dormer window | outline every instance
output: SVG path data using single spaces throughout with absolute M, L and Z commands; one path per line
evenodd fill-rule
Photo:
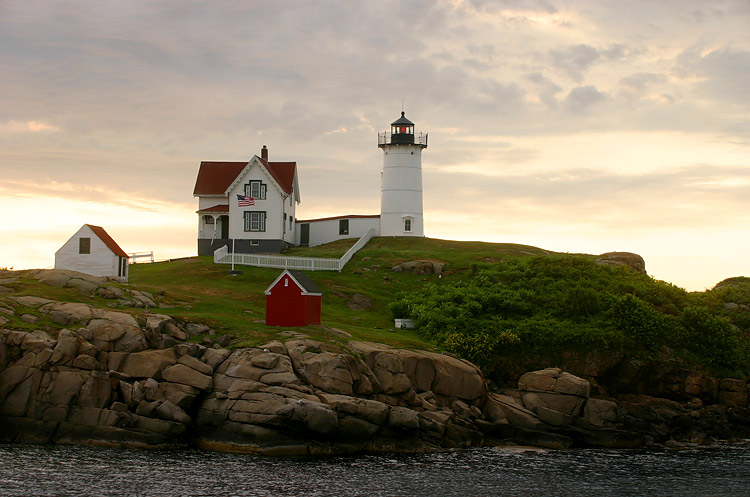
M 254 180 L 245 185 L 245 196 L 258 200 L 262 200 L 266 199 L 266 185 L 260 181 Z

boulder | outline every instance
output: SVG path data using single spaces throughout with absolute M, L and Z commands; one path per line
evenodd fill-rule
M 177 363 L 176 355 L 173 349 L 156 349 L 130 353 L 126 355 L 121 367 L 116 369 L 135 378 L 161 378 L 161 372 L 167 367 Z
M 357 417 L 379 426 L 384 424 L 389 413 L 389 406 L 378 401 L 348 396 L 332 394 L 320 394 L 320 398 L 327 404 L 336 410 L 336 412 Z
M 59 332 L 57 343 L 54 348 L 50 361 L 54 364 L 59 364 L 68 365 L 78 354 L 78 350 L 80 345 L 83 340 L 77 333 L 64 329 Z
M 92 307 L 90 305 L 81 303 L 69 303 L 49 301 L 39 309 L 51 316 L 55 316 L 55 322 L 64 323 L 63 325 L 68 325 L 78 321 L 87 321 L 93 317 Z
M 185 424 L 190 423 L 191 419 L 184 410 L 177 405 L 168 400 L 164 400 L 155 410 L 156 414 L 161 418 L 167 420 Z
M 128 314 L 95 309 L 94 315 L 102 316 L 91 320 L 86 327 L 91 333 L 93 345 L 102 350 L 120 352 L 135 352 L 147 349 L 147 343 L 144 335 L 134 318 Z
M 207 348 L 203 353 L 201 360 L 210 366 L 215 370 L 231 353 L 231 351 L 224 349 L 219 349 Z
M 403 362 L 397 353 L 381 352 L 375 356 L 375 359 L 371 368 L 379 382 L 383 393 L 390 395 L 398 395 L 411 390 L 411 383 L 409 379 L 403 372 Z
M 602 427 L 614 424 L 618 419 L 618 407 L 616 402 L 600 399 L 595 399 L 591 398 L 586 401 L 582 415 L 583 420 L 590 425 Z
M 393 406 L 388 409 L 387 425 L 395 429 L 410 430 L 416 430 L 420 428 L 419 419 L 419 415 L 416 411 L 403 407 Z
M 176 364 L 166 368 L 162 373 L 162 378 L 167 381 L 177 383 L 194 387 L 200 390 L 207 391 L 212 387 L 212 378 L 195 370 L 183 364 Z
M 213 373 L 213 368 L 209 365 L 199 360 L 194 357 L 187 355 L 183 355 L 178 359 L 178 363 L 189 367 L 205 375 L 211 376 Z
M 325 392 L 337 394 L 349 395 L 353 394 L 353 369 L 358 369 L 356 362 L 353 357 L 347 354 L 336 354 L 329 352 L 317 352 L 320 342 L 309 340 L 290 340 L 285 344 L 297 374 L 305 381 L 311 385 Z
M 185 326 L 185 330 L 189 336 L 193 337 L 202 335 L 209 332 L 209 328 L 207 325 L 198 323 L 187 323 Z
M 22 350 L 28 350 L 34 352 L 40 352 L 47 348 L 52 348 L 56 346 L 56 341 L 45 332 L 40 330 L 35 330 L 29 333 L 26 333 L 20 345 Z
M 523 428 L 533 430 L 546 430 L 545 425 L 533 412 L 517 404 L 513 398 L 508 396 L 497 394 L 489 394 L 493 401 L 503 412 L 505 418 L 512 425 Z
M 463 399 L 471 403 L 478 402 L 484 392 L 484 379 L 479 368 L 472 364 L 452 357 L 431 352 L 423 353 L 433 360 L 435 367 L 435 377 L 431 390 L 436 394 L 448 397 Z
M 596 263 L 606 265 L 622 265 L 630 267 L 637 272 L 644 274 L 646 274 L 645 263 L 644 259 L 638 254 L 626 252 L 609 252 L 600 255 L 595 261 Z
M 535 392 L 547 392 L 578 396 L 584 398 L 588 398 L 590 390 L 590 385 L 588 381 L 575 376 L 563 371 L 559 368 L 547 368 L 542 370 L 526 373 L 518 380 L 518 389 L 522 391 Z
M 315 434 L 322 435 L 332 435 L 338 428 L 338 418 L 334 410 L 324 404 L 317 402 L 300 400 L 292 404 L 294 408 L 291 420 L 302 424 L 310 431 Z

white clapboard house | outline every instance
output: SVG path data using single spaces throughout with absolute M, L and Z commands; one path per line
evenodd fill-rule
M 296 206 L 300 201 L 296 162 L 269 162 L 267 146 L 263 145 L 260 157 L 255 156 L 248 162 L 201 162 L 193 195 L 199 198 L 198 255 L 212 255 L 215 250 L 224 246 L 237 253 L 278 252 L 290 246 L 314 246 L 345 238 L 359 238 L 372 229 L 376 236 L 423 237 L 422 169 L 421 160 L 423 151 L 427 146 L 427 134 L 415 135 L 414 125 L 402 112 L 400 118 L 393 122 L 390 131 L 378 134 L 378 147 L 383 150 L 383 167 L 381 177 L 381 213 L 372 215 L 348 215 L 302 220 L 295 219 Z
M 63 269 L 72 270 L 95 276 L 115 276 L 127 281 L 128 277 L 128 255 L 102 227 L 85 224 L 55 253 L 55 269 Z
M 199 200 L 198 255 L 212 255 L 216 249 L 226 246 L 238 253 L 277 252 L 294 244 L 296 236 L 295 209 L 300 201 L 296 162 L 271 162 L 268 158 L 268 149 L 263 145 L 260 157 L 254 156 L 249 162 L 201 162 L 193 193 Z

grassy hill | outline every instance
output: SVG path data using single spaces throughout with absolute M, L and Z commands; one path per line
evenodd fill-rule
M 555 365 L 581 371 L 607 367 L 630 358 L 640 361 L 676 361 L 684 366 L 695 365 L 721 375 L 746 376 L 750 370 L 750 280 L 741 277 L 728 279 L 709 292 L 691 293 L 623 266 L 599 265 L 591 255 L 558 254 L 531 246 L 442 240 L 426 238 L 376 238 L 358 252 L 342 272 L 308 272 L 309 277 L 323 290 L 322 325 L 298 329 L 325 342 L 350 339 L 378 341 L 408 348 L 436 348 L 451 352 L 480 364 L 487 374 L 510 377 L 525 370 Z M 164 291 L 161 301 L 173 306 L 162 311 L 187 320 L 202 321 L 241 340 L 241 345 L 256 345 L 275 337 L 284 329 L 264 325 L 265 288 L 278 276 L 280 270 L 244 267 L 240 275 L 230 276 L 226 265 L 215 265 L 210 258 L 201 257 L 174 262 L 131 266 L 131 284 L 155 292 Z M 416 259 L 444 263 L 442 275 L 420 275 L 392 272 L 393 265 Z M 287 254 L 320 257 L 340 257 L 354 241 L 345 240 L 318 247 L 290 249 Z M 392 316 L 416 318 L 419 330 L 394 330 Z
M 426 238 L 419 239 L 375 238 L 352 259 L 342 272 L 307 272 L 308 276 L 323 290 L 322 326 L 309 326 L 298 330 L 322 340 L 342 340 L 340 330 L 352 335 L 352 339 L 377 341 L 411 348 L 430 348 L 435 347 L 412 331 L 394 329 L 388 306 L 398 295 L 420 289 L 428 282 L 440 285 L 453 281 L 465 274 L 478 262 L 495 262 L 507 257 L 518 257 L 550 254 L 544 250 L 524 245 L 450 241 Z M 135 287 L 155 293 L 163 292 L 159 300 L 170 307 L 157 311 L 188 320 L 201 321 L 242 340 L 242 345 L 257 345 L 277 336 L 281 328 L 265 326 L 265 289 L 278 275 L 281 270 L 238 266 L 243 273 L 234 277 L 228 274 L 229 265 L 215 265 L 209 256 L 151 264 L 130 265 L 130 283 Z M 416 259 L 438 261 L 446 264 L 443 276 L 395 273 L 390 269 L 396 264 Z M 290 249 L 286 254 L 313 257 L 341 257 L 355 240 L 343 240 L 318 247 Z M 360 302 L 369 300 L 370 305 L 358 310 L 353 298 Z
M 478 363 L 488 376 L 507 381 L 526 371 L 554 365 L 584 375 L 617 374 L 617 368 L 626 363 L 639 364 L 646 373 L 652 365 L 670 364 L 680 368 L 699 368 L 721 376 L 744 377 L 750 375 L 750 277 L 729 278 L 707 292 L 691 293 L 626 267 L 597 264 L 593 255 L 561 254 L 525 245 L 451 241 L 426 238 L 376 238 L 356 254 L 342 272 L 310 272 L 306 273 L 323 291 L 322 325 L 294 329 L 327 343 L 354 340 L 376 341 L 406 348 L 443 350 Z M 265 291 L 281 270 L 238 266 L 242 274 L 231 276 L 228 265 L 215 265 L 211 257 L 197 257 L 169 262 L 131 265 L 128 289 L 152 292 L 161 306 L 149 311 L 167 314 L 186 321 L 201 322 L 233 338 L 232 346 L 255 346 L 276 338 L 284 339 L 285 328 L 265 326 Z M 63 301 L 80 301 L 142 315 L 144 310 L 73 289 L 45 285 L 32 278 L 23 278 L 13 284 L 16 295 L 39 295 Z M 341 257 L 355 240 L 345 240 L 318 247 L 290 249 L 287 254 L 317 257 Z M 442 274 L 419 275 L 391 270 L 395 265 L 417 259 L 444 263 Z M 417 319 L 418 330 L 394 330 L 393 315 Z M 32 330 L 45 322 L 28 323 L 15 316 L 7 326 Z

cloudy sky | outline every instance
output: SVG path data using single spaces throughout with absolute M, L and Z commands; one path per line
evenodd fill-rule
M 200 160 L 249 160 L 266 143 L 272 159 L 298 162 L 301 191 L 300 218 L 379 213 L 379 175 L 382 159 L 376 138 L 400 113 L 403 100 L 407 117 L 431 137 L 423 158 L 425 233 L 434 238 L 522 243 L 562 252 L 632 251 L 643 255 L 650 275 L 691 290 L 702 290 L 729 276 L 750 275 L 750 0 L 596 1 L 592 0 L 314 1 L 0 1 L 0 206 L 3 212 L 0 267 L 52 267 L 55 251 L 84 223 L 103 225 L 127 252 L 154 250 L 158 259 L 196 254 L 197 202 L 191 195 Z

